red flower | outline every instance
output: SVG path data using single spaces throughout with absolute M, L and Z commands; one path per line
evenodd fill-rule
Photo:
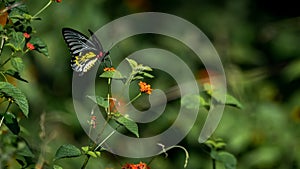
M 140 91 L 146 93 L 150 95 L 152 92 L 151 85 L 141 81 L 139 82 L 140 90 Z
M 34 50 L 35 48 L 33 44 L 29 42 L 26 44 L 26 47 L 30 50 Z
M 57 3 L 59 3 L 63 0 L 56 0 Z
M 30 33 L 29 35 L 26 31 L 24 34 L 23 32 L 23 36 L 28 39 L 29 37 L 30 39 Z

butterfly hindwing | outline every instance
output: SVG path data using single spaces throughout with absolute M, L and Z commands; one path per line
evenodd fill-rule
M 74 71 L 82 73 L 81 74 L 81 75 L 89 70 L 95 65 L 98 60 L 102 61 L 104 57 L 109 54 L 104 52 L 100 42 L 96 36 L 89 30 L 91 34 L 92 38 L 90 39 L 88 38 L 83 34 L 75 30 L 68 28 L 64 28 L 63 27 L 62 32 L 64 39 L 68 46 L 71 54 L 72 55 L 71 62 L 71 66 Z

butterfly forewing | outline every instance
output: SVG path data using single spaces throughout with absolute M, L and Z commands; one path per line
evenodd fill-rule
M 70 50 L 70 52 L 72 56 L 71 62 L 71 66 L 74 71 L 79 72 L 82 74 L 86 72 L 92 68 L 96 63 L 99 59 L 101 62 L 104 57 L 105 57 L 105 53 L 104 53 L 101 45 L 97 37 L 89 30 L 92 36 L 91 40 L 88 38 L 83 34 L 75 30 L 68 28 L 63 28 L 62 31 L 64 39 L 68 46 Z M 99 54 L 103 54 L 103 56 L 99 57 Z

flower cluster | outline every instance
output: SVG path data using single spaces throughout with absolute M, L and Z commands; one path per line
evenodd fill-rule
M 108 67 L 104 68 L 105 73 L 107 71 L 109 71 L 114 72 L 115 70 L 115 68 L 113 67 Z
M 150 169 L 149 165 L 148 167 L 147 164 L 141 162 L 138 164 L 126 164 L 122 166 L 122 169 Z
M 27 38 L 26 42 L 27 40 L 26 47 L 30 50 L 34 50 L 35 48 L 35 47 L 32 43 L 28 42 L 30 40 L 31 36 L 29 33 L 25 32 L 26 33 L 23 33 L 24 38 L 25 37 L 26 40 Z
M 146 93 L 150 95 L 152 92 L 151 85 L 141 81 L 139 82 L 140 90 L 140 91 Z

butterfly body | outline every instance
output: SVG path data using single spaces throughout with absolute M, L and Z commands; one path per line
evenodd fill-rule
M 91 69 L 97 62 L 98 61 L 102 62 L 107 55 L 109 55 L 109 52 L 104 52 L 101 44 L 97 37 L 95 36 L 93 32 L 89 30 L 90 34 L 91 34 L 91 38 L 86 37 L 85 35 L 73 29 L 69 28 L 64 28 L 63 27 L 62 32 L 64 39 L 68 46 L 71 54 L 72 55 L 71 62 L 71 66 L 74 71 L 79 72 L 81 76 L 82 75 Z

